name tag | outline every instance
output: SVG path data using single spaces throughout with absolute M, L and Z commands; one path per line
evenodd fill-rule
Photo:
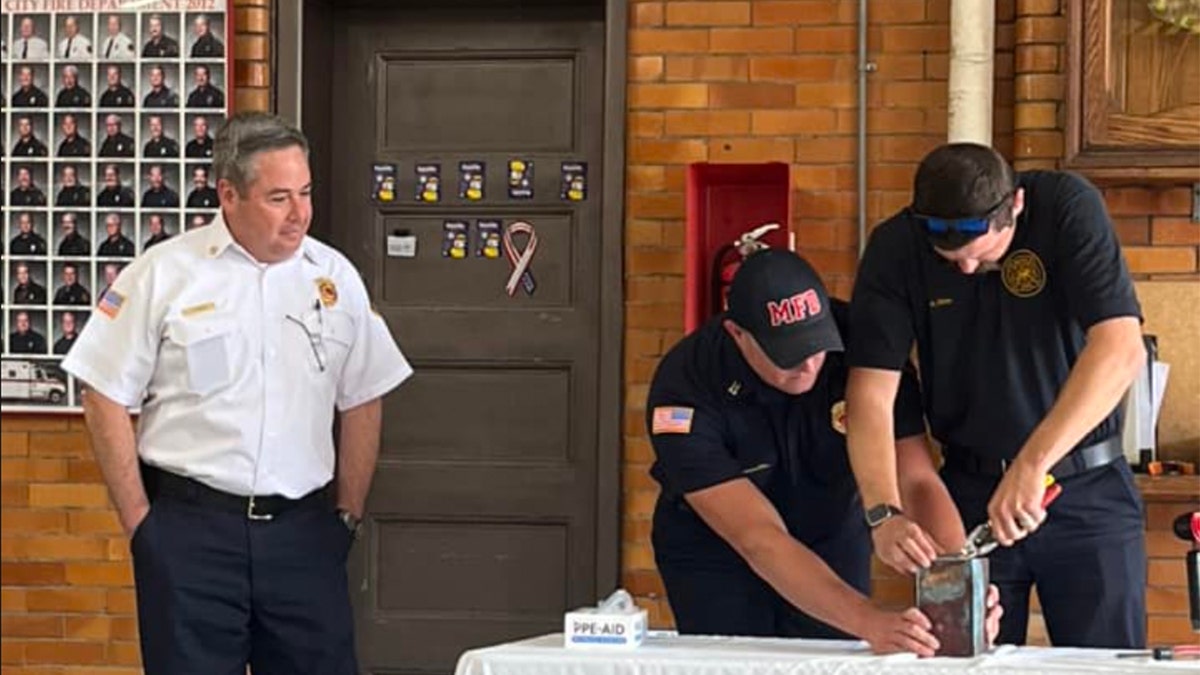
M 196 305 L 183 309 L 181 313 L 182 317 L 190 317 L 216 310 L 214 302 L 206 302 L 201 304 Z

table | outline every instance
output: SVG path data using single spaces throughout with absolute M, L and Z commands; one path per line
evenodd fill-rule
M 1002 646 L 987 655 L 973 658 L 936 657 L 922 660 L 911 654 L 873 656 L 863 642 L 853 641 L 698 636 L 680 636 L 670 632 L 652 632 L 639 648 L 626 651 L 605 651 L 564 648 L 560 633 L 465 652 L 458 661 L 456 675 L 793 675 L 816 673 L 851 675 L 875 673 L 923 675 L 981 673 L 986 675 L 1044 673 L 1051 675 L 1137 675 L 1143 673 L 1200 672 L 1200 661 L 1156 662 L 1144 658 L 1116 659 L 1117 650 Z

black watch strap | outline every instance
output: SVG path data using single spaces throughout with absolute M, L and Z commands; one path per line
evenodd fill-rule
M 891 504 L 881 503 L 873 506 L 866 510 L 865 514 L 867 524 L 872 529 L 892 518 L 899 515 L 903 515 L 903 511 L 898 507 Z

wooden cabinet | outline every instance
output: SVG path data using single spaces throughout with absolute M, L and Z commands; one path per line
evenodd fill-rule
M 1099 180 L 1160 178 L 1176 181 L 1200 181 L 1200 0 L 1072 0 L 1068 5 L 1070 13 L 1067 114 L 1066 166 Z

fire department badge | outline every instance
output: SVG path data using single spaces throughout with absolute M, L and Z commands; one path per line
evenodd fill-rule
M 316 278 L 316 283 L 321 303 L 324 307 L 329 308 L 333 307 L 338 302 L 338 296 L 336 286 L 332 280 L 326 277 Z
M 847 434 L 846 419 L 847 421 L 846 408 L 846 404 L 844 400 L 840 400 L 831 407 L 831 427 L 843 435 Z
M 1036 253 L 1028 249 L 1021 249 L 1009 255 L 1005 260 L 1002 267 L 1002 279 L 1005 287 L 1014 296 L 1024 298 L 1035 296 L 1042 291 L 1046 283 L 1046 273 L 1044 265 Z

